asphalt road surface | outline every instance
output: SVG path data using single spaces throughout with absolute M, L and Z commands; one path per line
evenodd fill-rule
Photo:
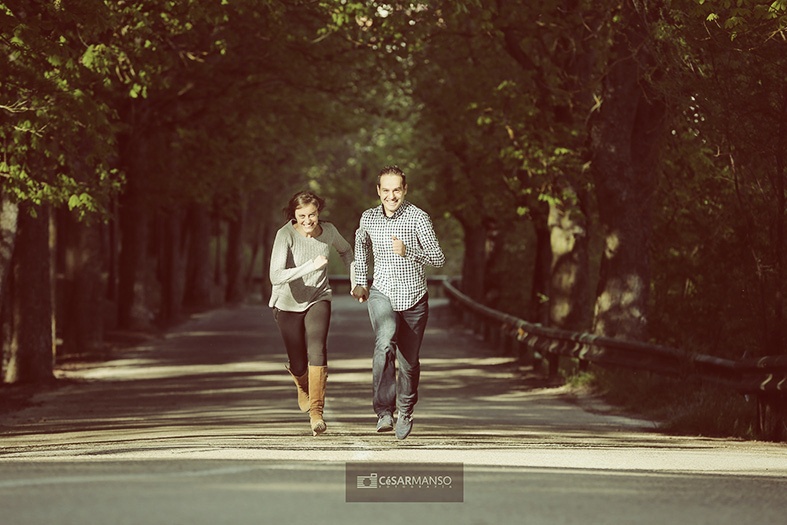
M 313 438 L 306 414 L 298 412 L 293 383 L 284 369 L 284 351 L 268 308 L 256 304 L 198 314 L 163 337 L 115 353 L 109 361 L 73 364 L 59 370 L 59 386 L 41 392 L 20 407 L 0 413 L 0 525 L 113 524 L 427 524 L 446 523 L 475 525 L 513 522 L 531 524 L 715 524 L 782 523 L 787 512 L 787 447 L 781 444 L 663 435 L 652 423 L 624 417 L 590 397 L 540 383 L 510 357 L 499 355 L 453 321 L 441 299 L 432 302 L 432 317 L 422 350 L 422 380 L 412 436 L 398 442 L 392 433 L 376 434 L 370 387 L 372 334 L 365 307 L 345 297 L 335 297 L 329 348 L 329 377 L 325 416 L 329 431 Z M 401 470 L 429 468 L 452 473 L 451 500 L 432 486 L 399 486 L 393 502 L 355 502 L 361 490 L 349 470 L 361 465 L 371 473 L 393 465 Z M 385 489 L 381 486 L 362 493 L 374 500 Z

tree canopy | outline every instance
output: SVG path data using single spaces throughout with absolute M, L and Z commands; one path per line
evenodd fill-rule
M 727 356 L 784 354 L 785 156 L 787 149 L 787 2 L 747 0 L 376 1 L 372 0 L 10 0 L 0 2 L 0 167 L 3 213 L 18 206 L 33 216 L 52 206 L 60 229 L 78 231 L 58 248 L 60 265 L 67 263 L 66 249 L 92 250 L 96 279 L 118 305 L 118 323 L 127 323 L 147 307 L 169 320 L 198 288 L 206 301 L 212 287 L 226 287 L 222 297 L 234 301 L 265 281 L 265 255 L 287 197 L 300 188 L 314 188 L 329 199 L 326 215 L 350 239 L 361 211 L 376 202 L 375 175 L 383 165 L 398 164 L 409 173 L 410 197 L 431 211 L 449 252 L 448 271 L 461 276 L 463 289 L 479 301 L 541 323 L 624 338 L 659 341 Z M 3 228 L 3 276 L 10 267 L 16 228 Z M 94 228 L 95 238 L 79 228 Z

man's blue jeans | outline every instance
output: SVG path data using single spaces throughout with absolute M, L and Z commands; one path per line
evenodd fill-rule
M 373 384 L 373 408 L 378 416 L 385 414 L 393 415 L 394 409 L 398 408 L 400 417 L 404 414 L 411 414 L 418 399 L 418 389 L 420 374 L 419 352 L 428 318 L 428 293 L 414 305 L 405 311 L 394 311 L 388 297 L 372 286 L 369 293 L 368 310 L 372 326 L 376 335 L 372 366 Z M 395 366 L 398 362 L 398 375 Z

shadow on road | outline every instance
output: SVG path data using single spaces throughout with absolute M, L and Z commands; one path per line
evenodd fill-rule
M 665 438 L 654 432 L 652 423 L 585 410 L 563 387 L 534 388 L 513 356 L 500 356 L 452 320 L 443 301 L 433 300 L 431 320 L 422 349 L 422 379 L 413 435 L 400 443 L 391 435 L 374 432 L 375 417 L 371 408 L 371 351 L 374 339 L 365 307 L 345 297 L 335 297 L 329 343 L 329 378 L 325 417 L 329 427 L 327 434 L 313 439 L 308 426 L 308 416 L 297 409 L 292 381 L 284 369 L 285 353 L 269 308 L 257 304 L 200 313 L 158 339 L 119 351 L 110 361 L 71 364 L 58 371 L 63 386 L 33 395 L 29 406 L 6 414 L 0 426 L 1 455 L 38 451 L 81 451 L 86 454 L 114 453 L 119 450 L 165 448 L 368 449 L 398 447 L 520 447 L 582 443 L 586 446 L 649 445 Z

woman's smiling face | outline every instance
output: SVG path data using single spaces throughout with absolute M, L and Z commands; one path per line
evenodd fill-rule
M 311 235 L 317 230 L 319 222 L 319 211 L 316 205 L 312 204 L 306 204 L 306 205 L 296 208 L 295 213 L 295 218 L 296 222 L 300 227 L 303 232 L 307 235 Z

